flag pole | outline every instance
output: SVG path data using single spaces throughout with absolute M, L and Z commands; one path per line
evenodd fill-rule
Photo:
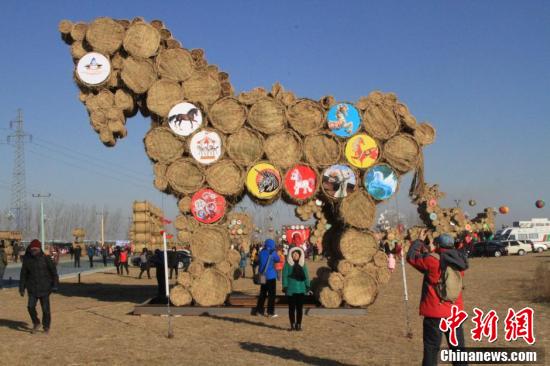
M 168 258 L 167 260 L 168 253 L 167 242 L 166 231 L 163 230 L 162 235 L 163 233 L 163 238 L 164 260 L 164 266 L 165 288 L 165 293 L 167 300 L 168 327 L 167 338 L 172 338 L 174 337 L 171 320 L 170 297 L 169 285 L 168 270 Z
M 403 247 L 405 246 L 401 245 L 400 260 L 402 272 L 402 276 L 404 289 L 404 303 L 405 307 L 406 327 L 406 334 L 407 338 L 413 338 L 413 335 L 410 323 L 409 311 L 408 302 L 408 289 L 406 275 L 406 269 L 404 257 L 405 253 Z M 399 209 L 398 198 L 396 194 L 396 200 L 395 200 L 397 215 L 397 227 L 400 228 L 400 214 Z

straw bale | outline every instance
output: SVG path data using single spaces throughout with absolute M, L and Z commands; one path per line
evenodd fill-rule
M 141 94 L 146 92 L 153 84 L 157 79 L 157 75 L 152 62 L 149 60 L 141 60 L 133 57 L 129 57 L 124 60 L 122 70 L 120 76 L 125 85 L 136 94 Z
M 202 262 L 209 264 L 219 263 L 225 259 L 230 247 L 228 234 L 223 228 L 214 226 L 204 227 L 200 230 L 193 233 L 191 244 L 191 250 L 193 254 L 193 258 L 197 258 Z
M 226 275 L 215 269 L 210 269 L 205 270 L 194 282 L 192 285 L 191 291 L 193 298 L 198 305 L 203 306 L 212 306 L 221 305 L 225 302 L 227 295 L 231 290 L 230 283 Z
M 150 111 L 162 117 L 167 117 L 172 107 L 182 100 L 183 96 L 182 90 L 180 86 L 176 81 L 164 79 L 159 79 L 152 84 L 148 90 L 146 101 L 147 107 Z
M 195 192 L 202 187 L 205 178 L 202 170 L 192 159 L 180 158 L 174 162 L 168 167 L 166 175 L 170 186 L 175 192 L 182 194 L 190 194 Z
M 364 232 L 354 229 L 347 229 L 342 236 L 340 240 L 340 251 L 344 258 L 353 264 L 362 264 L 370 262 L 378 250 L 378 245 L 374 236 L 371 232 Z
M 248 123 L 257 130 L 266 134 L 273 134 L 281 131 L 285 128 L 286 122 L 285 108 L 283 104 L 274 98 L 270 97 L 266 97 L 259 100 L 251 106 L 248 116 Z
M 228 154 L 236 163 L 247 166 L 259 160 L 263 154 L 263 139 L 258 133 L 245 127 L 244 127 L 228 137 L 227 142 L 227 150 Z
M 313 166 L 326 166 L 334 164 L 338 161 L 341 155 L 341 149 L 339 141 L 334 136 L 324 133 L 322 134 L 307 136 L 304 141 L 304 152 L 306 160 Z
M 323 307 L 328 308 L 338 308 L 342 302 L 342 298 L 339 292 L 333 290 L 328 287 L 323 287 L 319 294 L 319 300 Z
M 184 143 L 179 138 L 175 136 L 169 128 L 165 127 L 157 127 L 150 130 L 146 135 L 144 139 L 145 149 L 148 156 L 151 160 L 167 163 L 175 160 L 182 156 L 185 148 Z
M 186 99 L 201 102 L 206 105 L 211 105 L 221 96 L 221 86 L 218 78 L 213 76 L 207 72 L 199 72 L 197 71 L 191 75 L 188 79 L 184 81 L 182 86 L 183 90 L 183 94 Z
M 214 127 L 225 133 L 233 133 L 242 127 L 247 117 L 247 109 L 238 99 L 230 97 L 226 97 L 218 100 L 211 106 L 209 113 L 209 117 Z
M 325 121 L 325 113 L 320 103 L 309 99 L 299 99 L 290 106 L 288 110 L 288 118 L 290 126 L 301 135 L 305 136 L 317 133 L 323 126 Z
M 161 78 L 164 78 L 177 81 L 185 81 L 194 73 L 194 62 L 190 52 L 187 50 L 172 47 L 171 49 L 162 50 L 155 59 L 156 67 Z
M 427 145 L 431 144 L 435 141 L 436 133 L 434 128 L 431 124 L 423 122 L 425 123 L 418 124 L 414 132 L 414 137 L 420 145 Z
M 160 44 L 160 36 L 159 31 L 149 24 L 142 22 L 136 22 L 130 26 L 126 32 L 123 42 L 124 49 L 131 55 L 138 58 L 148 58 L 156 54 Z
M 328 283 L 330 288 L 335 291 L 339 291 L 343 290 L 344 286 L 344 276 L 341 274 L 337 272 L 331 272 L 331 273 L 328 279 Z
M 362 189 L 360 189 L 344 198 L 340 207 L 340 214 L 345 224 L 361 229 L 369 229 L 374 223 L 376 208 L 375 204 L 368 194 Z
M 364 306 L 372 304 L 375 300 L 377 295 L 377 285 L 375 279 L 365 272 L 358 271 L 347 277 L 345 279 L 343 294 L 344 301 L 351 306 Z
M 283 132 L 269 136 L 266 140 L 264 148 L 266 155 L 270 162 L 282 168 L 289 168 L 301 160 L 302 152 L 302 145 L 299 136 L 291 130 L 287 130 Z
M 386 142 L 383 149 L 383 157 L 392 167 L 401 173 L 405 173 L 416 167 L 419 160 L 421 150 L 417 142 L 412 136 L 405 134 L 397 134 Z
M 185 306 L 191 304 L 192 300 L 192 297 L 190 293 L 187 289 L 182 286 L 175 286 L 175 287 L 171 289 L 170 295 L 170 299 L 171 303 L 175 306 Z
M 120 48 L 125 35 L 125 29 L 123 26 L 112 19 L 107 17 L 100 17 L 91 22 L 86 32 L 86 40 L 95 51 L 105 54 L 112 54 Z

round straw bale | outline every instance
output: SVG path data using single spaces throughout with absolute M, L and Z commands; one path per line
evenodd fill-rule
M 402 124 L 408 128 L 413 130 L 417 127 L 417 123 L 415 117 L 410 113 L 408 108 L 405 104 L 401 103 L 397 103 L 396 106 L 396 112 L 399 117 Z
M 344 198 L 340 207 L 340 214 L 344 222 L 349 225 L 361 229 L 369 229 L 374 223 L 376 208 L 375 204 L 368 194 L 362 189 L 360 189 Z
M 287 130 L 283 132 L 269 136 L 266 140 L 264 147 L 267 158 L 276 165 L 282 168 L 289 168 L 297 162 L 301 161 L 302 151 L 301 142 L 299 136 L 291 130 Z
M 346 276 L 352 273 L 354 269 L 354 267 L 352 263 L 350 261 L 346 260 L 339 260 L 337 264 L 337 270 L 344 276 Z
M 231 264 L 231 265 L 236 267 L 239 265 L 241 258 L 240 252 L 234 249 L 231 249 L 228 254 L 228 260 Z
M 126 32 L 123 42 L 124 48 L 130 55 L 141 58 L 148 58 L 156 54 L 160 44 L 160 35 L 159 31 L 149 24 L 140 22 L 131 25 Z
M 193 218 L 189 216 L 183 215 L 178 215 L 175 220 L 174 223 L 174 227 L 178 230 L 184 230 L 191 231 L 192 227 L 192 226 L 191 222 L 195 222 L 197 221 Z
M 418 124 L 414 132 L 414 137 L 420 145 L 428 145 L 433 143 L 435 139 L 436 135 L 436 131 L 432 125 L 424 122 L 425 123 Z
M 250 91 L 246 92 L 243 92 L 239 94 L 238 98 L 241 103 L 248 105 L 252 105 L 264 98 L 267 97 L 267 91 L 263 88 L 255 88 Z
M 207 72 L 194 72 L 187 80 L 183 82 L 183 94 L 186 99 L 190 100 L 199 101 L 207 105 L 213 104 L 221 95 L 221 86 L 218 78 L 213 76 Z
M 193 160 L 184 158 L 180 158 L 174 162 L 168 167 L 166 175 L 171 188 L 178 193 L 185 194 L 190 194 L 195 192 L 202 187 L 205 177 L 200 167 L 195 164 Z
M 124 120 L 116 120 L 108 119 L 108 122 L 107 122 L 109 130 L 113 133 L 114 136 L 119 138 L 123 138 L 127 136 L 127 130 L 124 124 Z
M 378 246 L 375 237 L 369 232 L 362 232 L 355 229 L 347 229 L 342 236 L 340 240 L 340 251 L 345 259 L 354 264 L 362 264 L 370 262 L 378 250 Z
M 86 32 L 88 27 L 87 23 L 79 22 L 74 24 L 73 25 L 73 26 L 70 33 L 71 37 L 74 41 L 83 41 L 86 36 Z
M 322 305 L 326 308 L 338 308 L 342 302 L 342 298 L 340 294 L 336 291 L 335 291 L 328 287 L 323 287 L 319 294 L 319 300 Z
M 183 97 L 181 87 L 176 81 L 164 79 L 159 79 L 152 84 L 147 93 L 147 100 L 146 98 L 147 107 L 150 111 L 162 117 L 167 117 L 172 107 L 182 100 Z
M 209 186 L 215 191 L 221 194 L 228 195 L 238 195 L 243 189 L 245 176 L 243 170 L 232 161 L 230 160 L 221 160 L 208 167 L 206 171 L 206 180 Z
M 391 273 L 387 267 L 387 266 L 383 267 L 378 267 L 376 271 L 376 276 L 375 278 L 378 284 L 383 285 L 388 283 L 391 278 Z
M 248 117 L 249 124 L 257 130 L 266 134 L 273 134 L 282 131 L 285 127 L 286 122 L 285 109 L 284 105 L 277 100 L 271 97 L 267 97 L 261 99 L 252 105 Z
M 231 291 L 231 287 L 226 275 L 215 269 L 206 269 L 195 281 L 192 286 L 191 291 L 193 298 L 198 305 L 203 306 L 210 306 L 221 305 L 225 302 L 227 294 Z
M 127 87 L 135 93 L 140 94 L 145 93 L 157 79 L 157 75 L 154 69 L 152 62 L 149 60 L 141 60 L 131 57 L 129 57 L 124 60 L 121 74 L 121 78 Z
M 109 129 L 108 127 L 105 127 L 101 129 L 99 134 L 100 140 L 103 144 L 109 147 L 111 147 L 115 145 L 116 144 L 116 140 L 112 133 Z
M 247 117 L 247 108 L 236 99 L 231 97 L 226 97 L 216 101 L 209 110 L 209 117 L 214 127 L 225 133 L 233 133 L 242 127 Z
M 73 59 L 77 60 L 85 56 L 88 52 L 84 47 L 82 41 L 76 41 L 72 43 L 71 48 L 71 55 Z
M 172 38 L 172 34 L 169 29 L 164 28 L 159 29 L 161 40 L 165 41 Z
M 125 19 L 119 19 L 115 20 L 117 23 L 123 26 L 125 30 L 129 27 L 131 23 L 130 22 L 129 20 Z
M 177 236 L 178 240 L 179 241 L 183 243 L 188 244 L 192 241 L 192 233 L 188 231 L 179 231 Z
M 375 301 L 377 293 L 377 285 L 375 279 L 365 272 L 358 271 L 347 277 L 345 279 L 343 294 L 344 301 L 352 306 L 364 306 L 372 304 Z
M 374 264 L 378 267 L 382 268 L 383 267 L 387 267 L 388 259 L 387 255 L 382 251 L 379 250 L 374 256 L 373 258 Z
M 227 140 L 227 150 L 228 154 L 233 160 L 239 164 L 247 166 L 259 160 L 263 154 L 263 139 L 258 133 L 247 128 L 242 128 L 235 133 L 229 136 Z
M 191 197 L 187 196 L 183 196 L 178 202 L 178 207 L 181 213 L 189 213 L 191 209 Z M 207 179 L 208 177 L 208 171 L 207 173 Z
M 335 291 L 339 291 L 343 290 L 344 284 L 344 276 L 341 274 L 337 272 L 332 272 L 329 277 L 328 279 L 328 283 L 331 289 Z
M 205 263 L 210 264 L 219 263 L 225 259 L 229 249 L 229 237 L 227 231 L 220 227 L 203 227 L 201 230 L 194 232 L 191 243 L 191 250 L 194 258 L 196 258 Z
M 112 54 L 120 48 L 125 35 L 125 28 L 121 25 L 112 19 L 107 17 L 100 17 L 91 22 L 86 32 L 86 40 L 95 51 L 107 54 Z
M 116 107 L 120 108 L 126 112 L 132 112 L 135 108 L 135 103 L 133 98 L 131 94 L 122 89 L 117 89 L 115 93 L 114 99 L 114 103 Z
M 364 272 L 370 275 L 371 275 L 371 277 L 376 279 L 377 275 L 378 267 L 373 262 L 369 262 L 369 263 L 363 265 L 359 267 L 360 271 Z
M 191 76 L 194 71 L 194 61 L 189 51 L 179 48 L 163 49 L 156 58 L 156 67 L 161 78 L 165 78 L 177 81 L 185 81 Z
M 188 273 L 194 278 L 196 278 L 200 276 L 205 270 L 204 263 L 194 258 L 193 259 L 188 268 Z
M 177 49 L 182 48 L 182 44 L 178 40 L 171 38 L 165 41 L 167 50 L 168 49 Z
M 146 135 L 144 139 L 145 149 L 148 157 L 154 161 L 159 161 L 165 163 L 171 162 L 181 157 L 184 151 L 185 147 L 184 143 L 172 133 L 170 129 L 166 127 L 157 127 L 150 130 Z
M 58 28 L 59 32 L 63 34 L 70 34 L 71 30 L 72 30 L 73 24 L 70 20 L 64 20 L 66 19 L 59 21 Z
M 155 29 L 159 30 L 164 28 L 164 24 L 163 21 L 157 19 L 150 21 L 151 27 L 152 25 Z
M 85 237 L 86 235 L 86 233 L 85 229 L 81 228 L 74 228 L 72 232 L 72 236 L 79 237 Z
M 300 134 L 304 136 L 313 134 L 320 130 L 323 126 L 325 118 L 324 115 L 325 113 L 320 103 L 307 99 L 299 99 L 288 108 L 288 119 L 291 127 Z
M 341 149 L 339 141 L 329 134 L 324 133 L 316 135 L 307 136 L 304 141 L 304 151 L 306 160 L 311 164 L 315 166 L 326 166 L 334 164 L 338 161 L 341 155 Z
M 192 277 L 190 273 L 188 272 L 181 272 L 178 276 L 177 281 L 178 285 L 185 287 L 183 288 L 188 288 L 191 286 L 192 282 Z
M 412 136 L 405 134 L 397 134 L 386 142 L 383 149 L 383 157 L 392 167 L 401 173 L 405 173 L 416 167 L 420 154 L 421 150 L 417 142 Z
M 90 123 L 93 128 L 96 132 L 100 132 L 101 129 L 106 127 L 107 125 L 107 119 L 104 112 L 100 110 L 92 110 L 90 113 Z
M 223 260 L 215 265 L 214 268 L 215 268 L 221 272 L 226 275 L 230 274 L 230 273 L 232 269 L 232 264 L 227 260 Z
M 393 106 L 386 103 L 370 103 L 363 115 L 363 124 L 366 131 L 368 133 L 375 138 L 383 141 L 387 140 L 396 134 L 400 128 L 400 122 L 394 111 Z
M 170 295 L 170 299 L 171 303 L 175 306 L 184 306 L 189 305 L 192 301 L 192 297 L 190 293 L 187 289 L 182 286 L 176 286 L 171 290 Z

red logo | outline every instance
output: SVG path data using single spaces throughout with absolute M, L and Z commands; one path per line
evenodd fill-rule
M 499 318 L 495 310 L 490 310 L 485 316 L 483 311 L 477 308 L 473 309 L 475 315 L 472 319 L 475 325 L 471 332 L 472 340 L 477 341 L 482 341 L 482 337 L 487 337 L 490 343 L 495 342 L 498 336 L 498 331 L 497 327 Z
M 534 330 L 534 324 L 533 320 L 534 316 L 534 311 L 531 307 L 526 307 L 517 312 L 510 308 L 509 307 L 505 322 L 505 339 L 509 342 L 517 340 L 518 338 L 522 338 L 529 344 L 535 343 Z
M 468 317 L 468 315 L 465 311 L 459 310 L 458 306 L 453 305 L 451 309 L 451 315 L 447 318 L 442 318 L 439 325 L 439 329 L 443 332 L 449 332 L 449 342 L 454 346 L 458 346 L 457 334 L 457 330 Z

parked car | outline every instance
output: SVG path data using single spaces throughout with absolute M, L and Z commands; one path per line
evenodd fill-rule
M 186 271 L 191 262 L 191 254 L 189 251 L 185 250 L 178 250 L 176 253 L 177 259 L 178 269 L 184 269 L 182 270 Z M 140 265 L 140 256 L 136 256 L 132 258 L 132 262 L 133 266 L 139 267 Z M 156 265 L 152 262 L 149 263 L 153 269 Z M 169 251 L 169 256 L 171 255 L 171 251 Z
M 547 250 L 548 248 L 549 247 L 545 244 L 541 242 L 534 242 L 530 240 L 523 240 L 521 241 L 532 246 L 534 252 L 540 253 Z
M 493 241 L 487 242 L 479 242 L 474 244 L 473 249 L 470 254 L 470 256 L 475 257 L 490 256 L 499 257 L 508 254 L 507 249 L 507 245 L 499 242 Z
M 533 251 L 533 246 L 530 244 L 523 242 L 515 240 L 512 240 L 508 241 L 501 241 L 500 243 L 504 244 L 506 246 L 508 254 L 511 255 L 516 254 L 521 256 Z

